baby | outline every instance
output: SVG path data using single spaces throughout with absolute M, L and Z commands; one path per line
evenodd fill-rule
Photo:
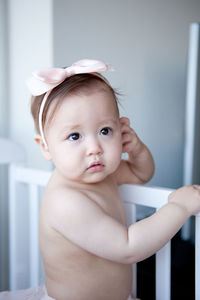
M 105 78 L 97 72 L 109 70 L 109 66 L 99 61 L 87 60 L 82 60 L 65 69 L 49 69 L 36 72 L 28 82 L 28 86 L 33 94 L 31 108 L 37 132 L 35 139 L 39 146 L 45 159 L 54 163 L 55 167 L 45 191 L 40 210 L 39 225 L 39 242 L 45 270 L 47 292 L 50 297 L 57 300 L 130 300 L 132 277 L 131 264 L 141 261 L 154 253 L 168 242 L 190 216 L 200 210 L 200 186 L 188 186 L 181 188 L 170 195 L 168 204 L 150 217 L 136 223 L 127 228 L 124 210 L 118 191 L 118 186 L 125 183 L 134 184 L 143 184 L 152 178 L 154 171 L 154 163 L 151 153 L 130 127 L 130 123 L 127 118 L 119 116 L 116 93 Z M 128 153 L 128 160 L 121 159 L 123 151 Z

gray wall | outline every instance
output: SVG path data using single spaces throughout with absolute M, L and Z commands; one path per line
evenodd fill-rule
M 0 136 L 6 136 L 8 133 L 8 127 L 9 123 L 8 116 L 8 106 L 9 108 L 8 99 L 8 89 L 9 85 L 8 80 L 8 29 L 7 8 L 7 1 L 5 0 L 1 0 L 0 3 L 0 64 L 1 68 L 0 75 Z
M 189 0 L 160 1 L 156 0 L 146 1 L 127 0 L 123 1 L 119 0 L 101 1 L 89 0 L 81 1 L 77 0 L 71 1 L 54 1 L 54 61 L 56 65 L 63 66 L 68 65 L 81 58 L 94 58 L 101 59 L 114 65 L 116 71 L 109 75 L 111 82 L 124 93 L 122 104 L 121 114 L 129 117 L 133 126 L 144 141 L 150 148 L 155 159 L 156 167 L 156 172 L 150 184 L 175 188 L 182 184 L 184 137 L 185 105 L 187 53 L 188 46 L 189 24 L 196 21 L 200 21 L 200 1 Z

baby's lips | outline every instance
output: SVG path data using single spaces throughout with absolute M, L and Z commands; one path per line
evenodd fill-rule
M 96 166 L 100 166 L 104 167 L 104 165 L 100 162 L 94 162 L 96 163 L 92 163 L 87 169 L 87 170 L 91 168 Z

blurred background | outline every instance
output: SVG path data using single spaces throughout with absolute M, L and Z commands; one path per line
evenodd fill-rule
M 200 0 L 194 0 L 103 0 L 99 1 L 95 0 L 0 0 L 0 136 L 10 138 L 20 144 L 27 150 L 27 166 L 49 170 L 53 167 L 42 158 L 39 149 L 33 140 L 34 134 L 34 126 L 30 114 L 30 94 L 26 87 L 25 82 L 33 70 L 43 67 L 60 66 L 68 66 L 79 59 L 88 58 L 101 60 L 113 65 L 116 71 L 105 75 L 112 85 L 122 93 L 120 111 L 122 115 L 130 118 L 132 126 L 141 138 L 149 147 L 155 160 L 156 168 L 155 175 L 149 184 L 173 188 L 180 187 L 183 183 L 183 162 L 185 139 L 186 81 L 187 73 L 189 32 L 189 25 L 194 22 L 200 22 Z M 6 289 L 8 285 L 7 268 L 7 229 L 6 225 L 7 217 L 7 204 L 5 197 L 1 197 L 0 202 L 0 273 L 0 290 Z M 3 191 L 4 177 L 0 182 L 0 190 Z

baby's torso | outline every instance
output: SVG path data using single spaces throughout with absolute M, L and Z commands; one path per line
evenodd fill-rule
M 49 295 L 57 300 L 126 300 L 131 291 L 132 275 L 131 266 L 110 261 L 96 256 L 86 251 L 73 243 L 52 228 L 48 221 L 48 209 L 47 205 L 48 199 L 44 199 L 40 213 L 40 247 L 43 259 L 45 269 L 47 290 Z M 88 197 L 92 199 L 110 216 L 125 225 L 125 216 L 123 206 L 121 202 L 117 186 L 113 185 L 109 188 L 107 186 L 97 192 L 92 190 L 84 191 Z

